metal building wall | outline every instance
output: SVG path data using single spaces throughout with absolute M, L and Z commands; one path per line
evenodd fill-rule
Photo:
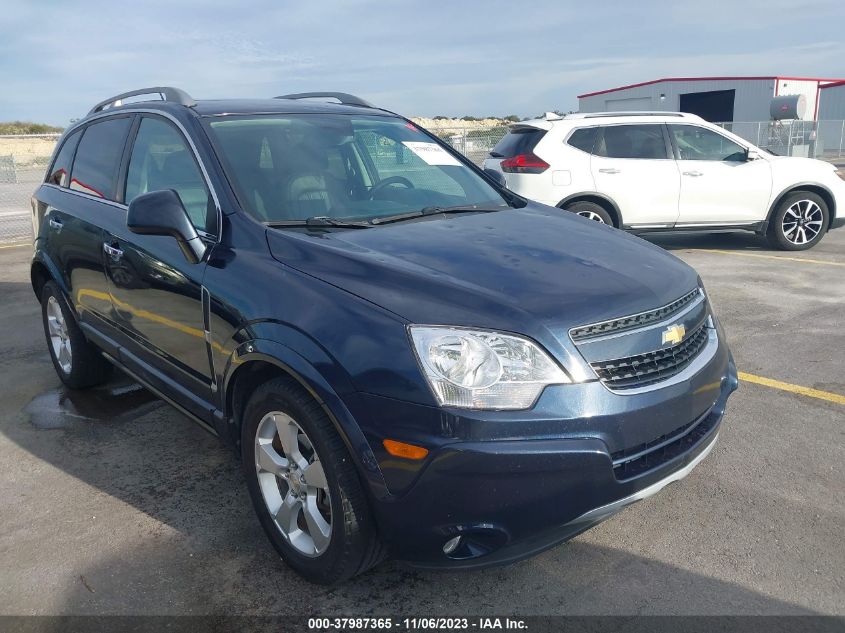
M 814 117 L 818 83 L 814 81 L 802 81 L 769 79 L 712 79 L 677 81 L 666 81 L 623 89 L 585 97 L 579 99 L 579 111 L 584 112 L 597 112 L 619 110 L 621 105 L 628 103 L 636 106 L 637 110 L 645 109 L 661 111 L 677 111 L 680 106 L 680 94 L 735 89 L 734 122 L 765 121 L 770 118 L 769 108 L 777 86 L 780 94 L 804 94 L 807 99 L 806 119 L 811 121 Z
M 836 121 L 845 120 L 845 83 L 830 87 L 819 90 L 820 102 L 818 113 L 818 120 L 834 120 Z

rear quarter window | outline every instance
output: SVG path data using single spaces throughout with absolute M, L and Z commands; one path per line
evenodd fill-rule
M 513 129 L 500 140 L 489 154 L 494 157 L 509 158 L 517 155 L 531 153 L 538 143 L 545 136 L 546 131 L 541 129 L 525 127 Z
M 105 199 L 115 200 L 116 178 L 131 121 L 127 116 L 95 123 L 85 129 L 78 146 L 73 164 L 70 185 L 70 189 Z
M 597 127 L 589 127 L 574 130 L 565 143 L 575 148 L 588 153 L 592 153 L 597 135 L 598 129 Z
M 61 147 L 53 163 L 51 170 L 45 182 L 63 187 L 67 187 L 70 180 L 71 165 L 74 153 L 81 135 L 78 130 L 66 138 Z

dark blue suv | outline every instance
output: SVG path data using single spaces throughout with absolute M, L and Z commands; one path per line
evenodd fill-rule
M 343 93 L 310 93 L 270 99 L 196 102 L 179 89 L 160 87 L 113 96 L 68 129 L 32 202 L 36 239 L 31 275 L 55 369 L 68 388 L 84 388 L 104 381 L 115 365 L 201 425 L 238 447 L 255 510 L 272 543 L 289 565 L 314 582 L 329 583 L 351 578 L 389 555 L 419 566 L 469 568 L 509 562 L 554 546 L 685 475 L 712 450 L 728 396 L 737 386 L 735 367 L 700 280 L 692 269 L 656 246 L 594 222 L 525 200 L 411 121 Z M 138 100 L 156 92 L 162 99 Z

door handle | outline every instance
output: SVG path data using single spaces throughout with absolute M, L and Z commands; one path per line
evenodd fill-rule
M 684 171 L 682 175 L 694 177 L 699 177 L 704 175 L 702 172 L 698 171 Z
M 123 251 L 106 243 L 103 243 L 103 249 L 105 253 L 114 259 L 119 259 L 124 255 Z
M 601 168 L 598 170 L 600 173 L 611 174 L 616 174 L 620 173 L 620 170 L 615 168 Z
M 60 221 L 56 219 L 51 217 L 48 222 L 50 227 L 58 232 L 59 230 L 60 232 L 63 227 L 63 223 Z

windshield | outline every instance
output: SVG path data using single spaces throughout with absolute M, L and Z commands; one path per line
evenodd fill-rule
M 207 124 L 241 202 L 247 211 L 260 221 L 281 223 L 303 221 L 309 218 L 326 218 L 363 221 L 436 207 L 506 208 L 507 202 L 490 184 L 412 124 L 393 117 L 325 114 L 231 115 L 207 119 Z

